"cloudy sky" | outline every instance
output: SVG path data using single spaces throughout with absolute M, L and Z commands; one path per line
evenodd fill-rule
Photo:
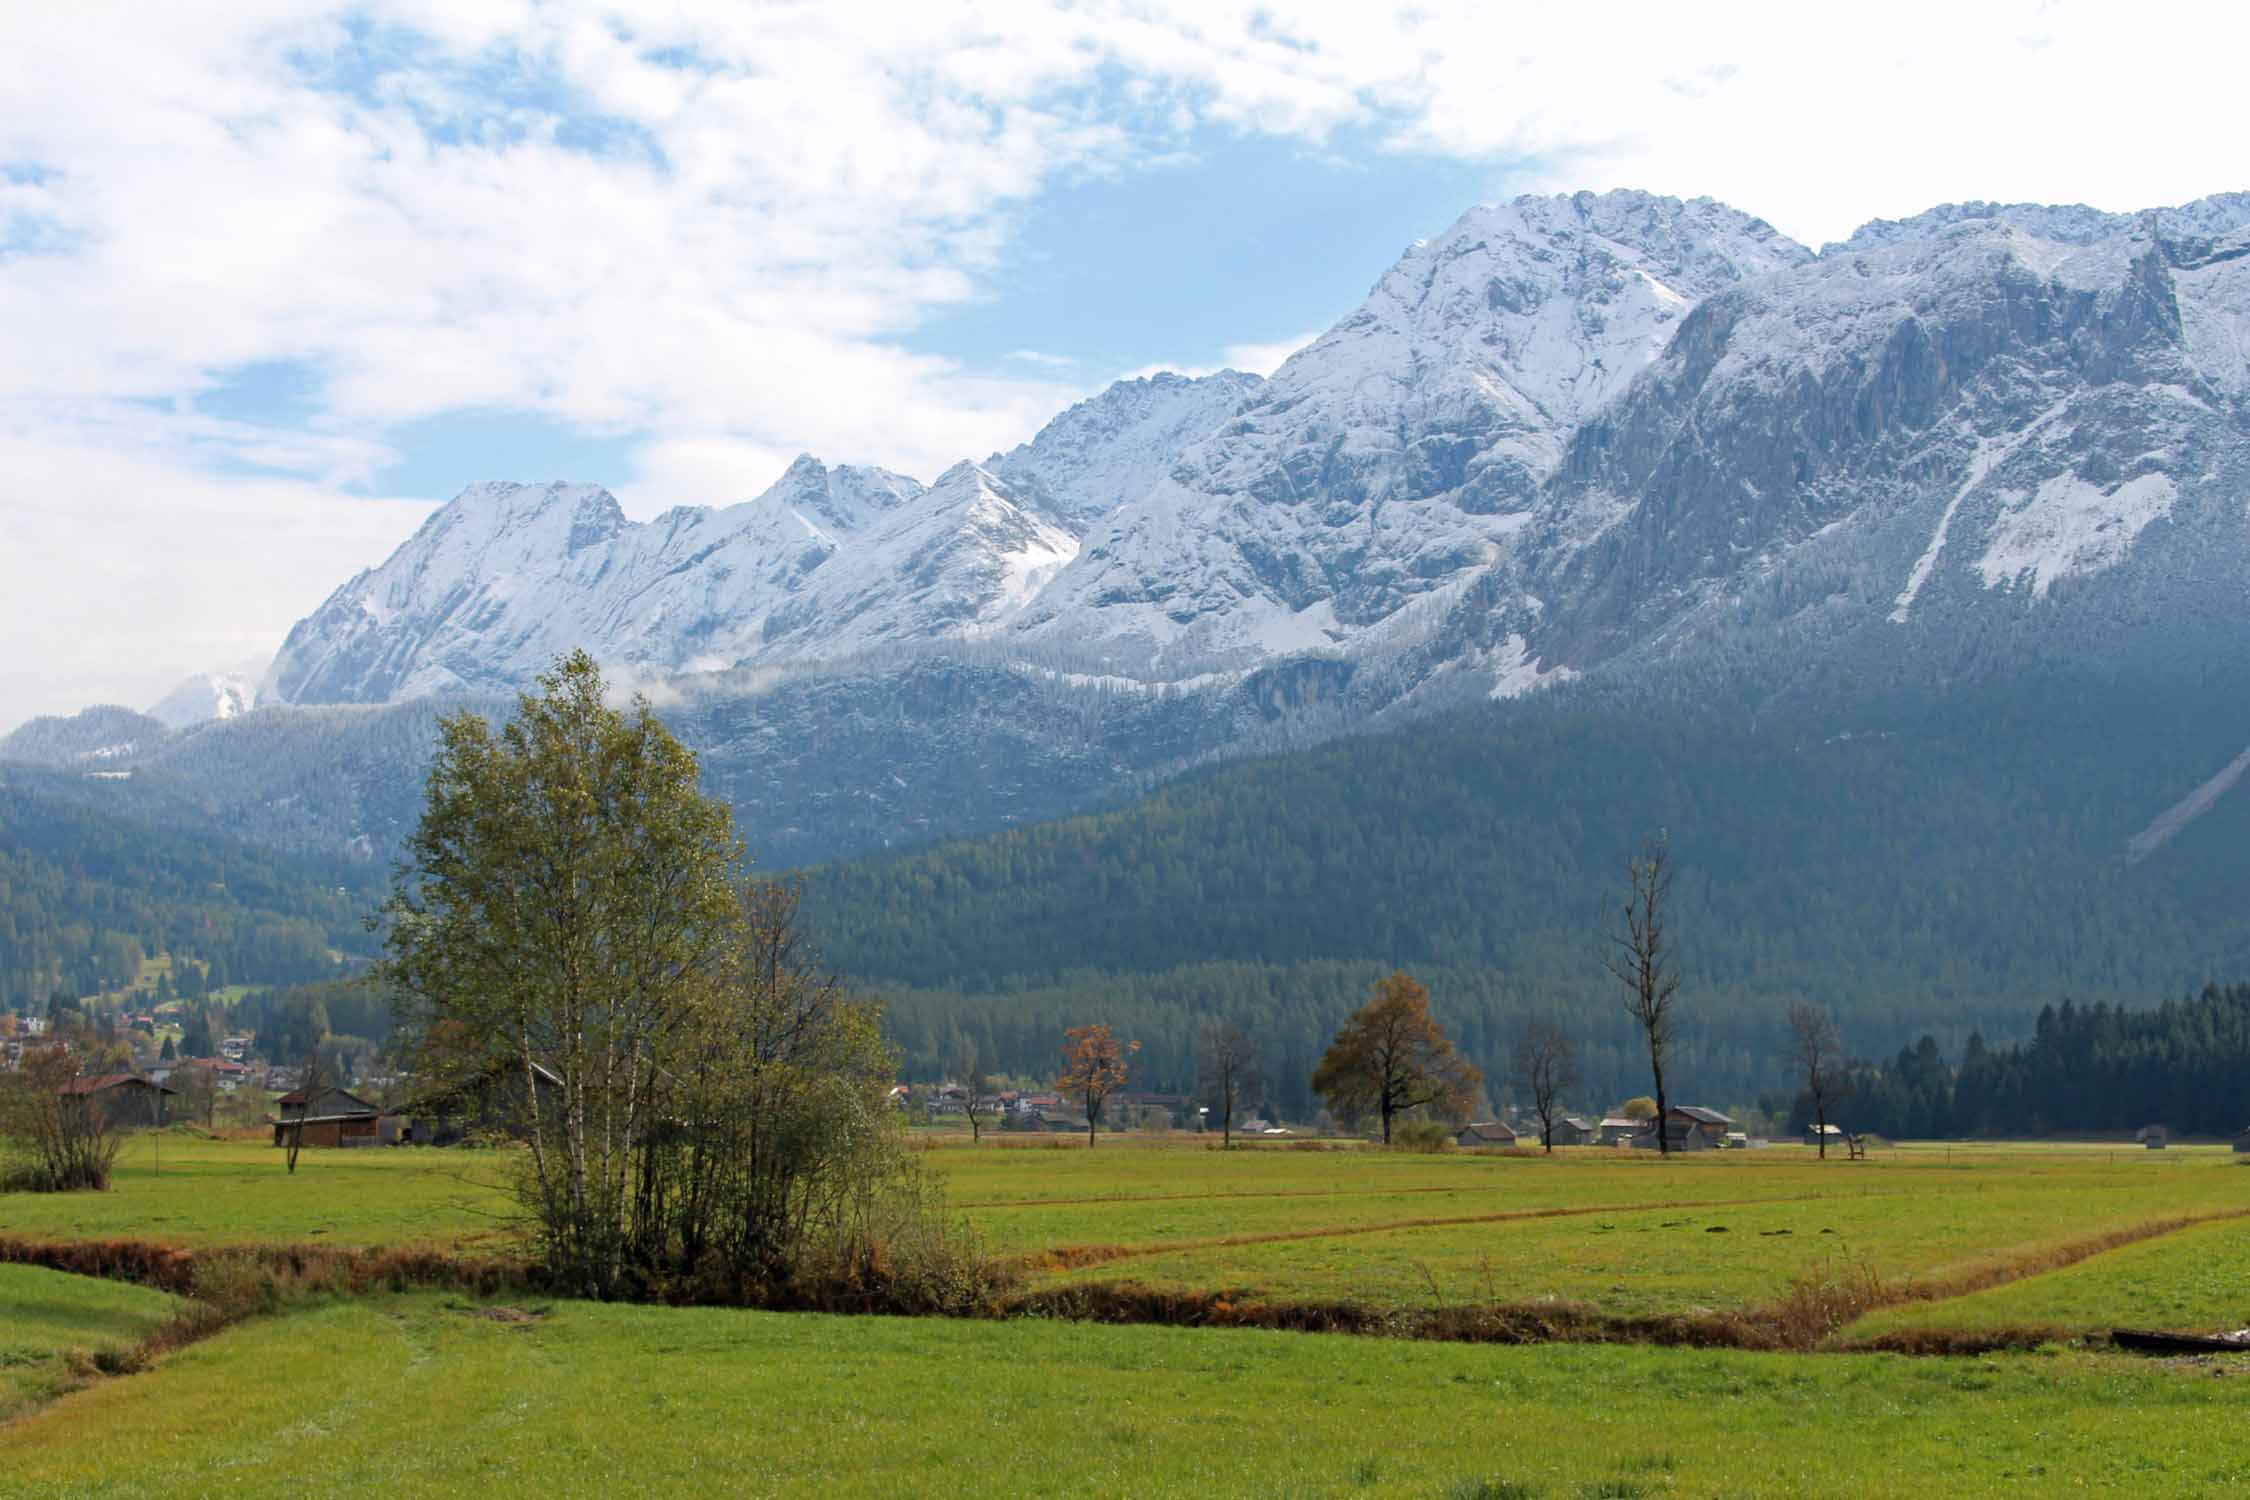
M 634 514 L 753 496 L 800 450 L 929 475 L 1027 436 L 1052 412 L 1120 375 L 1154 367 L 1266 369 L 1354 304 L 1399 251 L 1483 198 L 1618 185 L 1721 198 L 1812 244 L 1952 198 L 2084 202 L 2119 211 L 2246 187 L 2235 106 L 2243 38 L 2227 6 L 2040 3 L 1832 6 L 1169 3 L 533 3 L 529 0 L 222 0 L 4 6 L 0 34 L 0 725 L 105 700 L 144 706 L 186 674 L 269 656 L 289 624 L 471 480 L 573 478 L 608 484 Z

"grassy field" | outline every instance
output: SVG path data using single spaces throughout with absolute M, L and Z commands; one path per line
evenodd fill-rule
M 1025 1259 L 1039 1285 L 1105 1280 L 1269 1300 L 1347 1300 L 1382 1307 L 1465 1301 L 1563 1299 L 1630 1316 L 1764 1305 L 1797 1279 L 1845 1265 L 1866 1268 L 1891 1284 L 1949 1282 L 2138 1227 L 2250 1210 L 2250 1176 L 2224 1150 L 2122 1151 L 2096 1147 L 1896 1148 L 1863 1163 L 1821 1162 L 1800 1147 L 1658 1159 L 1591 1149 L 1540 1156 L 1258 1149 L 1219 1153 L 1192 1142 L 1163 1145 L 942 1145 L 923 1155 L 995 1250 Z M 305 1153 L 294 1177 L 263 1140 L 206 1141 L 176 1130 L 156 1140 L 135 1137 L 106 1195 L 0 1195 L 0 1233 L 36 1239 L 140 1238 L 193 1246 L 287 1243 L 375 1246 L 425 1242 L 478 1249 L 502 1244 L 509 1153 L 402 1149 Z M 2220 1247 L 2250 1243 L 2248 1223 L 2205 1232 Z
M 2118 1327 L 2213 1333 L 2250 1327 L 2250 1221 L 2233 1221 L 2189 1228 L 2172 1235 L 2117 1249 L 2079 1264 L 2003 1286 L 1933 1303 L 1911 1303 L 1883 1310 L 1851 1324 L 1846 1338 L 1870 1338 L 1911 1329 L 1969 1330 L 2047 1328 L 2065 1336 L 2104 1332 Z
M 306 1151 L 292 1175 L 268 1137 L 210 1140 L 184 1129 L 132 1135 L 120 1158 L 110 1191 L 98 1194 L 0 1194 L 0 1234 L 35 1239 L 143 1239 L 191 1247 L 300 1243 L 376 1246 L 423 1242 L 477 1246 L 500 1238 L 497 1217 L 508 1209 L 502 1186 L 512 1158 L 496 1152 L 388 1150 Z
M 947 1493 L 1302 1496 L 1953 1496 L 2021 1493 L 2034 1486 L 2146 1495 L 2208 1495 L 2250 1482 L 2239 1381 L 2113 1357 L 2072 1355 L 1967 1361 L 1878 1356 L 1791 1357 L 1594 1347 L 1493 1348 L 1305 1335 L 1007 1322 L 975 1324 L 557 1304 L 532 1321 L 502 1321 L 434 1294 L 339 1303 L 247 1324 L 169 1357 L 155 1372 L 99 1385 L 0 1430 L 0 1496 L 216 1494 L 246 1497 L 348 1494 L 508 1497 L 651 1494 L 887 1496 Z
M 171 1316 L 179 1301 L 165 1294 L 126 1284 L 84 1278 L 18 1265 L 0 1264 L 0 1422 L 87 1382 L 94 1355 L 127 1349 Z
M 652 1493 L 899 1495 L 958 1489 L 1019 1493 L 1630 1497 L 2001 1494 L 2036 1486 L 2188 1496 L 2250 1483 L 2240 1392 L 2250 1356 L 2183 1367 L 2084 1348 L 1968 1359 L 1550 1344 L 1512 1347 L 1204 1328 L 1120 1327 L 1032 1318 L 966 1323 L 561 1304 L 493 1313 L 433 1293 L 313 1303 L 241 1324 L 135 1375 L 88 1381 L 94 1350 L 128 1348 L 178 1304 L 131 1287 L 0 1265 L 0 1497 L 224 1492 L 241 1496 Z M 1033 1290 L 1092 1280 L 1281 1302 L 1337 1300 L 1377 1309 L 1561 1298 L 1615 1316 L 1759 1309 L 1807 1273 L 1862 1266 L 1893 1291 L 1990 1289 L 1888 1306 L 1844 1330 L 1845 1341 L 1924 1330 L 2238 1327 L 2250 1318 L 2250 1176 L 2224 1151 L 2085 1147 L 1899 1148 L 1862 1163 L 1820 1162 L 1797 1147 L 1673 1159 L 1582 1150 L 1553 1157 L 1260 1148 L 1224 1153 L 1180 1141 L 934 1146 L 922 1157 L 996 1249 L 1024 1261 Z M 405 1150 L 306 1153 L 294 1178 L 269 1144 L 175 1133 L 134 1139 L 108 1194 L 0 1196 L 0 1234 L 28 1239 L 142 1239 L 196 1247 L 266 1244 L 502 1246 L 509 1153 Z

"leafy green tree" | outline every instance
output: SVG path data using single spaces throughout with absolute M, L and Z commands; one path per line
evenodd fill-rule
M 529 1100 L 530 1165 L 522 1196 L 541 1230 L 549 1268 L 562 1283 L 595 1298 L 628 1292 L 636 1194 L 666 1082 L 684 1063 L 675 1045 L 709 1034 L 697 1017 L 720 983 L 738 907 L 730 881 L 742 855 L 727 807 L 699 794 L 696 759 L 661 726 L 644 699 L 628 713 L 608 707 L 600 668 L 581 650 L 541 677 L 500 730 L 468 711 L 442 719 L 422 817 L 407 845 L 412 874 L 387 901 L 387 954 L 378 972 L 398 993 L 429 1070 L 461 1081 L 512 1070 Z

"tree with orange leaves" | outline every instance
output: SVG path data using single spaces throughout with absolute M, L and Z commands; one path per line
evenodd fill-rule
M 1397 972 L 1376 984 L 1373 1000 L 1345 1022 L 1314 1073 L 1312 1087 L 1338 1116 L 1352 1122 L 1372 1113 L 1380 1117 L 1383 1143 L 1390 1144 L 1394 1116 L 1425 1106 L 1455 1121 L 1468 1118 L 1483 1082 L 1481 1072 L 1460 1057 L 1447 1035 L 1430 1015 L 1427 989 L 1403 972 Z
M 1066 1066 L 1054 1084 L 1058 1091 L 1079 1097 L 1084 1103 L 1088 1121 L 1090 1149 L 1096 1144 L 1096 1128 L 1103 1101 L 1126 1081 L 1129 1055 L 1139 1050 L 1139 1041 L 1119 1041 L 1105 1023 L 1068 1029 L 1062 1051 Z

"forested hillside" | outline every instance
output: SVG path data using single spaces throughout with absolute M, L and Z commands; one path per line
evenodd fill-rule
M 1017 1068 L 1042 1068 L 1063 1024 L 1102 1018 L 1142 1038 L 1148 1082 L 1186 1083 L 1196 1022 L 1219 1013 L 1256 1026 L 1276 1060 L 1277 1099 L 1303 1107 L 1302 1076 L 1333 1026 L 1390 965 L 1426 975 L 1436 1009 L 1496 1079 L 1515 1029 L 1532 1014 L 1562 1018 L 1586 1050 L 1589 1103 L 1645 1081 L 1599 959 L 1599 937 L 1634 841 L 1662 830 L 1679 866 L 1675 916 L 1688 976 L 1681 1095 L 1745 1100 L 1781 1082 L 1781 1007 L 1800 996 L 1834 1007 L 1854 1048 L 1873 1055 L 1926 1031 L 1956 1050 L 1976 1028 L 1995 1041 L 2026 1034 L 2041 1006 L 2068 996 L 2143 1004 L 2250 971 L 2250 909 L 2241 904 L 2250 796 L 2223 797 L 2143 861 L 2127 858 L 2133 839 L 2250 744 L 2250 712 L 2229 696 L 2055 676 L 1856 719 L 1792 711 L 1771 731 L 1742 700 L 1656 709 L 1593 696 L 1564 713 L 1483 713 L 1216 771 L 1104 814 L 814 872 L 808 900 L 835 962 L 891 997 L 901 1038 L 919 1066 L 940 1068 L 959 1035 Z
M 1932 1037 L 1903 1048 L 1892 1061 L 1853 1068 L 1830 1115 L 1858 1129 L 1896 1137 L 2014 1136 L 2051 1131 L 2120 1131 L 2155 1124 L 2185 1134 L 2233 1136 L 2250 1124 L 2250 986 L 2210 987 L 2195 997 L 2129 1008 L 2069 1002 L 2041 1009 L 2026 1041 L 1995 1049 L 1974 1033 L 1960 1050 L 1958 1068 Z M 1808 1103 L 1799 1101 L 1794 1122 L 1801 1129 Z
M 199 961 L 212 983 L 293 983 L 331 976 L 337 968 L 334 952 L 365 952 L 370 940 L 362 920 L 378 896 L 379 871 L 365 865 L 297 858 L 239 844 L 214 827 L 201 832 L 96 810 L 77 799 L 66 775 L 10 766 L 0 780 L 0 1007 L 42 1010 L 56 993 L 78 996 L 112 989 L 133 979 L 143 957 L 164 953 Z

